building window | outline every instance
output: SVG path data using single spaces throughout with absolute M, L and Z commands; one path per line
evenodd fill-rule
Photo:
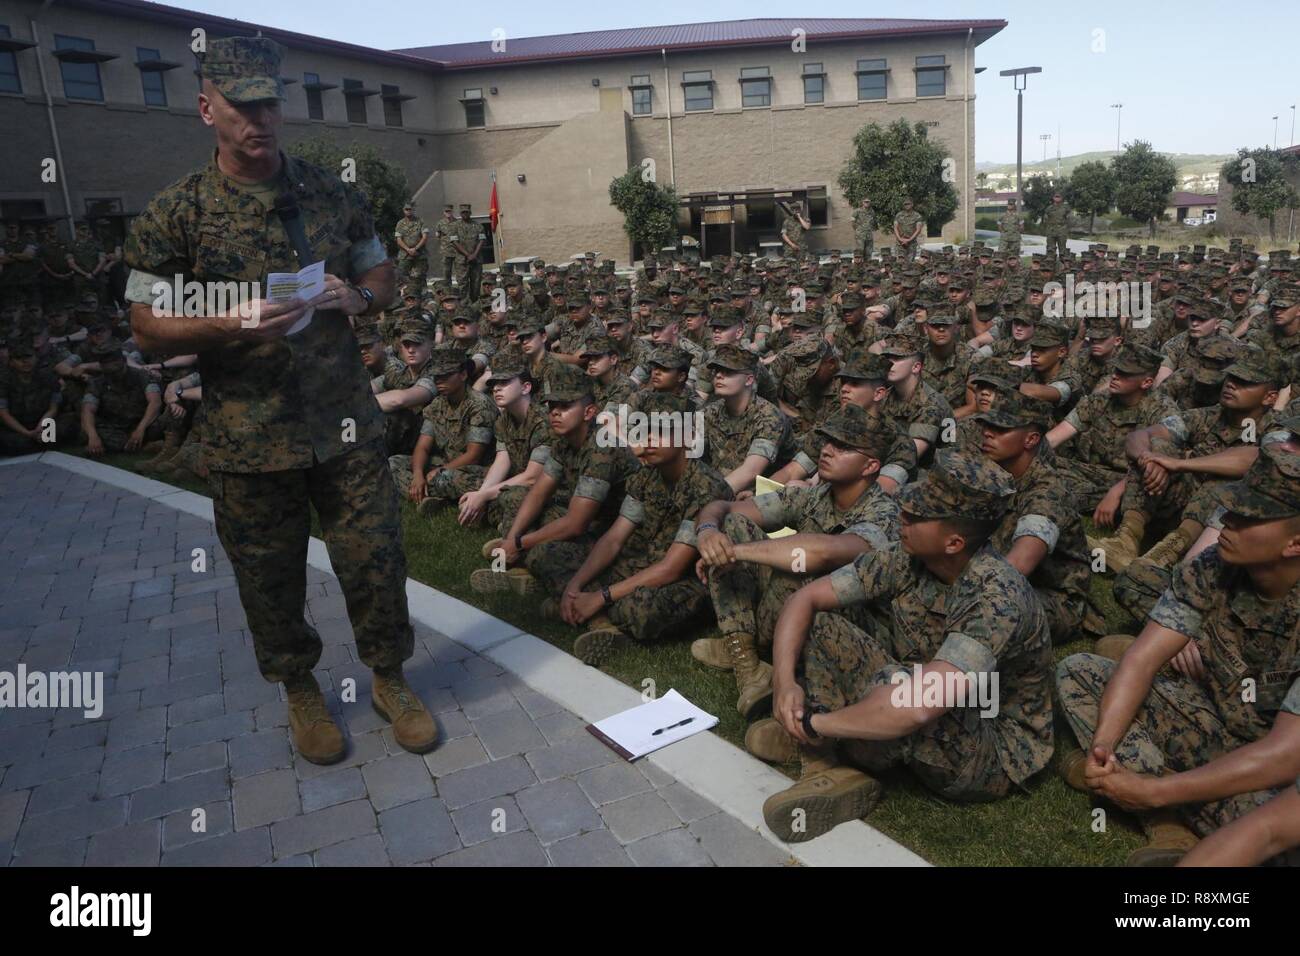
M 944 96 L 946 92 L 946 58 L 940 54 L 936 56 L 921 56 L 916 58 L 916 97 Z
M 804 63 L 802 71 L 802 76 L 804 99 L 804 104 L 820 104 L 824 102 L 824 86 L 825 76 L 822 63 Z
M 102 102 L 104 99 L 98 62 L 78 63 L 61 59 L 60 66 L 65 96 L 70 99 L 88 100 Z M 96 48 L 93 40 L 55 34 L 55 49 L 70 49 L 92 51 Z
M 385 126 L 398 127 L 403 127 L 402 102 L 400 95 L 400 90 L 397 85 L 381 84 Z
M 755 67 L 753 68 L 742 68 L 740 81 L 742 93 L 742 107 L 771 107 L 771 81 L 769 67 Z
M 306 93 L 309 119 L 316 120 L 324 120 L 322 93 L 320 86 L 320 78 L 318 74 L 309 72 L 304 72 L 304 86 Z
M 45 201 L 40 199 L 20 199 L 18 200 L 0 200 L 0 221 L 13 222 L 28 219 L 41 218 L 46 215 Z
M 359 80 L 344 78 L 343 83 L 343 89 L 346 106 L 347 122 L 352 123 L 363 124 L 367 123 L 366 100 L 364 96 L 349 92 L 363 89 L 363 83 Z
M 465 112 L 467 128 L 485 128 L 485 105 L 481 88 L 472 88 L 463 90 L 462 102 Z
M 684 107 L 686 111 L 705 111 L 713 109 L 713 84 L 711 70 L 701 71 L 683 71 L 682 80 L 684 99 Z
M 22 93 L 22 87 L 15 52 L 0 52 L 0 92 Z M 10 29 L 5 25 L 0 25 L 0 38 L 11 38 Z
M 167 99 L 163 73 L 157 70 L 141 70 L 144 99 L 145 105 L 167 107 Z M 150 48 L 137 48 L 137 62 L 156 61 L 161 59 L 160 50 Z
M 886 59 L 865 59 L 857 61 L 858 101 L 883 100 L 887 98 L 887 80 L 888 74 L 887 63 Z
M 826 187 L 810 187 L 807 191 L 807 201 L 809 221 L 812 227 L 825 227 L 829 225 L 829 205 Z
M 631 76 L 629 86 L 631 93 L 633 115 L 652 115 L 652 90 L 649 74 Z

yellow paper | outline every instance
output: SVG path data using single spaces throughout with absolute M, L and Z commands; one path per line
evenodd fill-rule
M 766 477 L 760 475 L 755 478 L 755 496 L 778 491 L 784 488 L 783 484 Z M 770 538 L 779 538 L 795 534 L 796 530 L 785 527 L 766 534 Z

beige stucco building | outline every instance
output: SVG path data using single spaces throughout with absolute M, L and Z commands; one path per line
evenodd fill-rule
M 772 200 L 788 195 L 809 201 L 814 250 L 851 246 L 851 212 L 835 184 L 855 132 L 868 122 L 921 121 L 948 152 L 961 201 L 956 218 L 940 232 L 945 240 L 974 234 L 975 48 L 1006 25 L 1003 20 L 748 20 L 526 38 L 381 51 L 134 0 L 68 0 L 49 6 L 28 0 L 0 0 L 0 169 L 0 209 L 7 217 L 138 211 L 159 188 L 208 159 L 212 141 L 197 117 L 193 46 L 196 29 L 206 37 L 260 32 L 285 46 L 285 143 L 318 136 L 372 144 L 404 169 L 423 218 L 432 222 L 445 202 L 471 202 L 484 219 L 494 173 L 501 213 L 496 259 L 535 254 L 556 261 L 588 249 L 626 263 L 633 252 L 607 196 L 610 181 L 634 165 L 647 169 L 684 199 L 722 192 L 745 193 L 732 212 L 681 209 L 681 231 L 703 239 L 709 252 L 748 251 L 776 238 L 783 216 Z

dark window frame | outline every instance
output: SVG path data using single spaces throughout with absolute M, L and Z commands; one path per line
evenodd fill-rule
M 66 99 L 90 102 L 105 102 L 101 72 L 97 62 L 76 63 L 61 59 L 60 64 L 60 72 L 64 95 Z M 95 51 L 94 39 L 59 34 L 54 34 L 54 49 L 75 49 L 89 51 Z M 80 90 L 92 87 L 95 95 L 86 95 L 70 92 L 70 87 Z M 93 71 L 94 81 L 87 78 Z
M 463 90 L 461 101 L 465 111 L 467 129 L 479 129 L 486 128 L 486 108 L 482 88 L 469 88 Z
M 364 82 L 356 79 L 342 78 L 342 90 L 344 97 L 347 122 L 362 125 L 368 125 L 368 112 L 365 96 L 355 94 L 349 91 L 364 89 Z
M 769 67 L 756 67 L 742 68 L 739 81 L 741 88 L 741 108 L 770 108 L 772 104 L 773 85 Z M 762 92 L 752 92 L 750 87 L 761 88 Z
M 397 128 L 404 128 L 404 119 L 402 109 L 402 101 L 400 97 L 400 86 L 393 84 L 381 84 L 381 90 L 383 98 L 383 109 L 385 126 Z
M 825 85 L 826 76 L 823 63 L 803 63 L 801 71 L 801 78 L 803 89 L 803 101 L 805 105 L 819 105 L 825 102 Z
M 319 74 L 312 72 L 304 72 L 304 84 L 306 95 L 308 116 L 309 120 L 323 121 L 325 119 L 322 92 L 318 89 L 312 89 L 307 87 L 321 82 Z
M 947 95 L 947 82 L 948 66 L 945 55 L 916 56 L 915 68 L 916 94 L 917 98 L 943 97 Z
M 882 58 L 858 59 L 856 72 L 857 100 L 863 102 L 886 101 L 888 97 L 888 79 L 889 75 L 888 60 Z
M 711 70 L 682 71 L 683 108 L 685 112 L 706 112 L 711 111 L 715 108 L 714 97 L 714 83 Z M 697 105 L 704 101 L 706 97 L 700 93 L 701 89 L 707 92 L 707 105 Z M 693 101 L 697 104 L 692 106 Z
M 141 77 L 144 102 L 148 106 L 168 107 L 168 103 L 164 72 L 154 70 L 141 70 Z M 161 60 L 161 54 L 160 50 L 153 48 L 136 47 L 137 62 L 149 60 Z M 155 97 L 158 101 L 151 101 L 151 95 Z
M 0 92 L 23 94 L 23 89 L 16 54 L 12 52 L 0 52 Z M 0 37 L 8 38 L 12 37 L 10 29 L 6 24 L 0 24 Z

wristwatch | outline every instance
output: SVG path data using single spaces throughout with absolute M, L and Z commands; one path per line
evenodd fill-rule
M 367 287 L 356 285 L 349 281 L 347 285 L 361 296 L 365 302 L 365 306 L 359 315 L 367 312 L 372 308 L 374 301 L 374 293 Z
M 813 715 L 827 712 L 825 707 L 818 705 L 816 706 L 805 707 L 802 719 L 802 726 L 807 737 L 811 739 L 817 738 L 820 736 L 812 727 L 812 719 Z

